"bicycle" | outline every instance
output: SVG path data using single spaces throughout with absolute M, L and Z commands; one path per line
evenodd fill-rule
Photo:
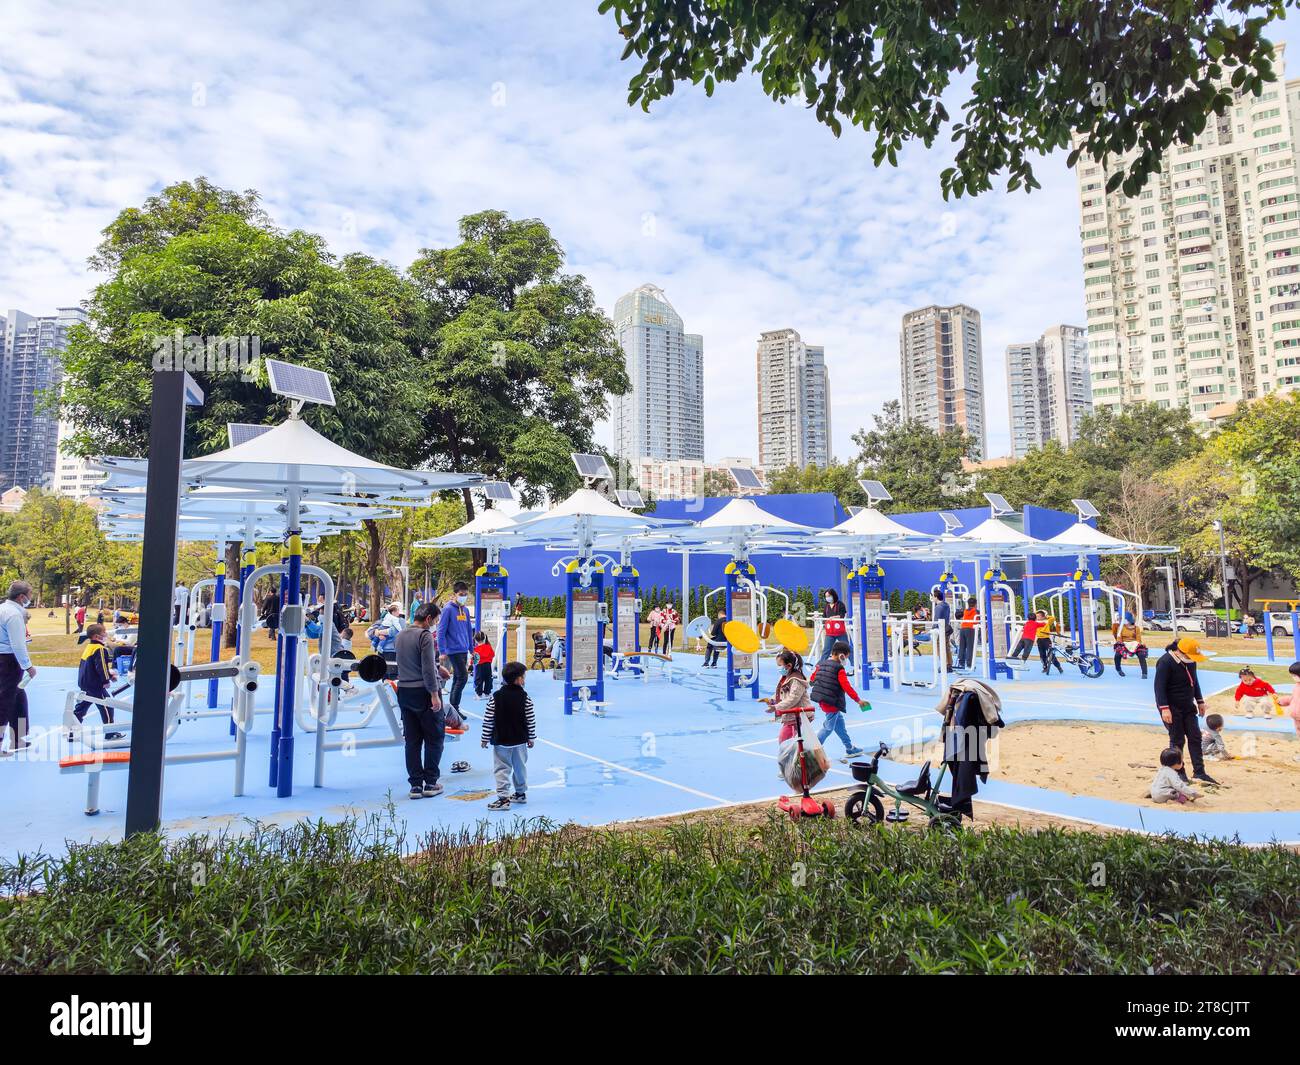
M 1054 665 L 1060 670 L 1062 661 L 1077 666 L 1082 675 L 1091 678 L 1100 677 L 1104 671 L 1104 663 L 1097 654 L 1080 650 L 1076 644 L 1071 641 L 1066 641 L 1064 647 L 1059 647 L 1054 639 L 1049 652 L 1049 666 Z

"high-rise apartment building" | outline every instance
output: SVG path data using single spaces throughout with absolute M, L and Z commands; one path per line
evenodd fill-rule
M 39 317 L 11 309 L 4 318 L 3 345 L 0 349 L 0 487 L 50 487 L 56 467 L 58 423 L 55 417 L 38 409 L 44 395 L 57 389 L 61 376 L 60 353 L 66 344 L 68 330 L 74 325 L 85 321 L 85 312 L 75 308 L 59 308 L 55 315 Z
M 102 484 L 107 475 L 102 471 L 92 469 L 87 460 L 65 453 L 62 449 L 62 444 L 72 430 L 71 424 L 61 421 L 58 425 L 58 442 L 60 446 L 56 458 L 56 466 L 52 488 L 54 492 L 79 501 L 87 500 L 95 488 Z
M 918 421 L 937 431 L 955 428 L 965 431 L 972 439 L 970 458 L 979 461 L 987 454 L 987 432 L 985 412 L 980 313 L 964 304 L 949 307 L 931 306 L 909 312 L 903 316 L 900 343 L 902 412 L 905 419 Z
M 788 328 L 761 333 L 757 348 L 757 393 L 760 466 L 771 471 L 794 465 L 800 468 L 830 465 L 831 429 L 829 402 L 829 382 L 823 347 L 805 344 L 797 331 Z
M 1195 419 L 1208 420 L 1217 406 L 1300 385 L 1300 195 L 1295 147 L 1300 134 L 1300 81 L 1277 81 L 1258 96 L 1237 92 L 1233 106 L 1220 117 L 1211 115 L 1204 131 L 1191 145 L 1171 147 L 1160 169 L 1136 197 L 1104 191 L 1111 168 L 1084 158 L 1078 166 L 1085 295 L 1094 406 L 1115 408 L 1141 401 L 1188 408 Z M 1281 75 L 1284 58 L 1281 46 L 1275 66 Z
M 613 318 L 618 341 L 624 354 L 631 387 L 629 393 L 616 399 L 614 413 L 614 443 L 617 455 L 634 462 L 644 457 L 662 460 L 704 459 L 703 388 L 703 336 L 684 333 L 682 319 L 670 304 L 661 288 L 646 283 L 617 300 Z
M 1016 458 L 1022 458 L 1032 449 L 1054 439 L 1066 447 L 1076 438 L 1079 421 L 1092 410 L 1086 329 L 1076 326 L 1058 325 L 1049 328 L 1036 342 L 1010 345 L 1006 350 L 1006 360 L 1012 452 Z

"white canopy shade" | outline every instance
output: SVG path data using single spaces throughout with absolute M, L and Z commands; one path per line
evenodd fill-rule
M 459 528 L 441 536 L 416 542 L 412 547 L 419 548 L 484 548 L 494 546 L 522 545 L 526 539 L 525 535 L 517 532 L 516 516 L 506 513 L 497 507 L 479 511 L 474 518 Z
M 182 480 L 191 485 L 210 485 L 286 492 L 296 489 L 300 495 L 333 494 L 385 494 L 428 495 L 435 491 L 471 486 L 484 480 L 481 475 L 400 470 L 355 454 L 330 441 L 299 418 L 293 418 L 242 444 L 182 462 Z M 102 457 L 91 464 L 112 474 L 133 475 L 139 481 L 148 478 L 147 458 Z
M 1136 543 L 1110 536 L 1083 522 L 1077 522 L 1069 528 L 1043 542 L 1042 554 L 1056 554 L 1079 555 L 1086 554 L 1109 555 L 1161 554 L 1177 553 L 1178 548 L 1170 546 L 1156 546 Z
M 647 544 L 693 549 L 715 548 L 735 552 L 758 552 L 783 550 L 823 530 L 793 522 L 764 510 L 748 497 L 733 498 L 715 513 L 697 523 L 654 531 L 640 537 Z
M 936 537 L 906 527 L 873 508 L 864 508 L 829 530 L 818 531 L 810 540 L 809 553 L 839 557 L 875 557 L 881 548 L 923 545 L 932 541 Z
M 226 489 L 200 488 L 181 494 L 180 513 L 182 518 L 198 517 L 229 519 L 233 522 L 268 519 L 284 527 L 286 504 L 280 499 L 257 492 Z M 361 504 L 347 505 L 314 501 L 300 506 L 299 511 L 300 522 L 304 524 L 344 523 L 350 526 L 363 518 L 385 519 L 398 516 L 399 511 Z M 96 493 L 103 504 L 101 513 L 114 516 L 133 515 L 143 517 L 145 494 L 143 486 L 137 485 L 131 488 Z
M 576 491 L 566 499 L 536 517 L 517 522 L 513 529 L 526 542 L 552 541 L 557 543 L 591 542 L 596 536 L 613 535 L 628 535 L 685 523 L 666 521 L 624 509 L 592 489 L 583 488 Z

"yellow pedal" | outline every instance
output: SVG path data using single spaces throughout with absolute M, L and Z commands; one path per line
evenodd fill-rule
M 803 655 L 808 651 L 810 644 L 808 633 L 790 619 L 782 618 L 774 623 L 772 627 L 772 636 L 785 648 L 798 654 Z
M 723 630 L 725 637 L 735 650 L 743 654 L 754 654 L 760 649 L 761 641 L 758 635 L 752 627 L 745 623 L 737 620 L 732 620 L 725 624 Z

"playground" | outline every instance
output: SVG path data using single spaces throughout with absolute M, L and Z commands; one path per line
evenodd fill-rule
M 1075 824 L 1262 844 L 1300 842 L 1292 719 L 1226 716 L 1225 735 L 1239 755 L 1192 810 L 1144 800 L 1138 780 L 1164 749 L 1150 678 L 1106 666 L 1113 656 L 1159 657 L 1164 640 L 1141 633 L 1142 595 L 1101 579 L 1101 558 L 1176 554 L 1169 546 L 1129 542 L 1104 533 L 1092 503 L 1075 499 L 1073 515 L 986 497 L 988 508 L 886 516 L 889 490 L 877 481 L 859 482 L 870 504 L 845 513 L 831 496 L 745 496 L 753 471 L 732 471 L 740 496 L 648 509 L 637 493 L 617 489 L 604 456 L 571 456 L 583 486 L 544 511 L 522 512 L 509 485 L 470 474 L 392 469 L 340 448 L 301 419 L 303 405 L 334 403 L 328 375 L 269 360 L 270 389 L 290 401 L 289 417 L 275 426 L 229 426 L 230 447 L 182 462 L 175 538 L 212 544 L 213 573 L 187 588 L 147 572 L 148 596 L 170 599 L 171 627 L 156 606 L 145 627 L 115 625 L 113 657 L 120 675 L 111 689 L 81 691 L 71 667 L 44 667 L 27 690 L 27 742 L 4 766 L 24 801 L 3 841 L 3 856 L 62 852 L 69 844 L 129 835 L 128 783 L 147 800 L 145 821 L 172 836 L 247 832 L 251 826 L 341 820 L 396 808 L 410 837 L 506 823 L 488 753 L 478 742 L 487 697 L 463 691 L 461 727 L 448 728 L 437 787 L 403 784 L 406 706 L 398 706 L 396 655 L 342 654 L 332 574 L 303 560 L 303 545 L 464 488 L 495 502 L 461 528 L 415 546 L 481 550 L 469 616 L 491 646 L 493 687 L 507 661 L 524 662 L 537 720 L 525 802 L 516 794 L 513 812 L 557 824 L 609 825 L 770 801 L 793 818 L 836 816 L 836 790 L 863 785 L 838 811 L 869 831 L 885 818 L 878 797 L 895 800 L 894 821 L 918 806 L 931 827 L 960 828 L 971 801 Z M 103 456 L 100 523 L 111 539 L 140 539 L 147 531 L 151 472 L 145 459 Z M 786 666 L 802 659 L 832 681 L 816 698 L 844 705 L 842 735 L 827 735 L 825 751 L 792 709 L 777 721 L 768 705 Z M 944 749 L 943 770 L 967 775 L 947 796 L 926 770 L 910 784 L 907 754 L 974 728 L 994 740 L 1007 727 L 1008 773 L 991 756 L 978 784 L 970 766 L 987 761 Z M 643 580 L 677 570 L 683 639 L 708 650 L 706 657 L 645 646 Z M 160 696 L 137 715 L 137 653 L 149 635 L 171 663 L 148 680 Z M 1297 627 L 1295 611 L 1266 615 L 1265 660 L 1287 663 Z M 563 603 L 564 617 L 542 632 L 517 610 L 516 596 L 545 594 Z M 236 610 L 228 617 L 224 552 L 232 540 L 243 545 Z M 1235 673 L 1202 669 L 1202 694 L 1220 707 Z M 825 591 L 811 613 L 783 589 L 802 580 Z M 259 581 L 278 607 L 271 642 L 257 608 Z M 899 588 L 921 589 L 933 610 L 896 608 Z M 279 561 L 253 565 L 256 543 L 279 544 Z M 221 657 L 223 627 L 235 626 L 234 656 Z M 692 565 L 704 592 L 691 611 Z M 1164 565 L 1171 603 L 1176 602 L 1173 565 Z
M 728 700 L 720 675 L 702 668 L 699 656 L 677 653 L 669 673 L 646 681 L 629 675 L 609 682 L 604 716 L 564 714 L 563 684 L 546 671 L 530 671 L 526 682 L 538 710 L 538 744 L 529 757 L 529 801 L 516 815 L 589 825 L 629 822 L 776 799 L 786 788 L 777 773 L 777 731 L 770 714 L 751 700 Z M 443 766 L 464 758 L 470 772 L 443 776 L 448 790 L 436 801 L 407 801 L 400 749 L 357 749 L 333 753 L 324 787 L 301 787 L 288 803 L 252 774 L 245 795 L 233 797 L 228 761 L 168 766 L 163 829 L 168 836 L 247 831 L 255 821 L 283 826 L 304 819 L 334 820 L 380 811 L 393 802 L 413 841 L 429 831 L 471 828 L 492 817 L 484 808 L 493 793 L 490 754 L 476 742 L 482 704 L 466 698 L 470 732 L 446 745 Z M 995 771 L 978 796 L 981 802 L 1071 822 L 1149 833 L 1168 832 L 1263 843 L 1300 843 L 1300 804 L 1244 809 L 1211 796 L 1194 809 L 1155 806 L 1132 787 L 1097 788 L 1110 794 L 1072 793 L 1071 778 L 1045 744 L 1050 765 L 1031 771 Z M 75 682 L 73 670 L 48 667 L 30 687 L 34 748 L 4 767 L 24 802 L 16 808 L 3 844 L 3 857 L 60 852 L 70 842 L 120 839 L 123 831 L 126 773 L 104 772 L 96 818 L 83 815 L 84 777 L 59 774 L 63 690 Z M 1010 739 L 1028 722 L 1085 722 L 1087 727 L 1144 726 L 1151 734 L 1114 736 L 1116 759 L 1151 763 L 1163 744 L 1155 723 L 1150 682 L 1108 673 L 1097 679 L 1026 673 L 999 688 L 1009 735 L 1002 741 L 1011 765 L 1025 753 Z M 870 712 L 853 711 L 848 728 L 858 747 L 884 742 L 899 750 L 934 739 L 940 724 L 933 693 L 906 690 L 872 693 Z M 1297 748 L 1289 718 L 1229 719 L 1225 732 L 1234 747 L 1249 733 L 1264 735 L 1282 751 Z M 169 754 L 203 751 L 224 740 L 228 718 L 183 722 L 168 745 Z M 1250 758 L 1216 768 L 1227 798 L 1256 766 Z M 853 782 L 838 750 L 828 746 L 833 765 L 819 791 L 833 791 Z M 268 733 L 254 729 L 249 736 L 249 763 L 261 772 L 268 756 Z M 1232 673 L 1204 671 L 1201 680 L 1208 696 L 1236 683 Z M 902 783 L 915 771 L 900 756 L 882 764 L 886 776 Z M 303 742 L 296 753 L 298 779 L 310 779 L 313 749 Z M 1292 778 L 1300 776 L 1300 766 L 1261 751 L 1260 758 Z M 1081 776 L 1092 770 L 1082 749 L 1074 755 Z M 358 740 L 381 727 L 374 723 L 354 733 Z M 496 825 L 508 826 L 514 818 L 497 816 Z

